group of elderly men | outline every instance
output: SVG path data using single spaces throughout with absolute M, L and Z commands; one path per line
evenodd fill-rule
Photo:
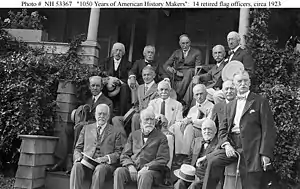
M 116 99 L 111 100 L 102 93 L 102 77 L 96 76 L 90 77 L 90 89 L 93 96 L 88 102 L 92 108 L 89 124 L 82 124 L 75 128 L 78 137 L 75 137 L 74 164 L 71 173 L 70 185 L 71 189 L 83 188 L 83 181 L 88 174 L 92 179 L 91 188 L 96 189 L 103 188 L 105 179 L 113 176 L 115 189 L 124 188 L 125 184 L 131 182 L 137 182 L 139 189 L 150 188 L 156 184 L 162 183 L 167 171 L 172 169 L 173 164 L 182 167 L 173 173 L 179 178 L 173 186 L 178 189 L 191 188 L 215 189 L 223 178 L 225 166 L 237 161 L 237 154 L 241 155 L 240 172 L 241 180 L 243 189 L 255 189 L 260 188 L 262 174 L 271 163 L 275 143 L 276 133 L 272 112 L 267 100 L 261 96 L 249 91 L 253 75 L 254 63 L 250 55 L 239 45 L 240 37 L 236 32 L 230 32 L 227 37 L 228 45 L 232 52 L 226 61 L 225 56 L 225 48 L 221 45 L 216 45 L 212 50 L 216 64 L 208 73 L 200 75 L 194 75 L 195 67 L 201 65 L 201 53 L 190 46 L 190 40 L 187 35 L 180 36 L 179 43 L 182 50 L 176 50 L 163 66 L 154 61 L 155 48 L 147 45 L 144 50 L 145 59 L 135 62 L 131 69 L 122 58 L 125 52 L 125 46 L 117 42 L 113 47 L 111 58 L 105 63 L 103 68 L 110 75 L 120 79 L 121 91 L 118 100 L 121 106 L 119 116 L 113 116 L 112 109 Z M 245 69 L 235 73 L 232 80 L 222 81 L 221 74 L 222 69 L 227 62 L 232 60 L 238 60 L 244 64 Z M 135 111 L 131 123 L 131 132 L 127 138 L 124 126 L 124 115 L 128 109 L 127 104 L 130 98 L 130 93 L 136 93 L 137 98 L 132 100 Z M 94 169 L 87 166 L 83 162 L 86 156 L 90 158 L 96 163 Z M 176 99 L 181 99 L 190 107 L 186 116 L 183 116 L 183 104 Z M 211 81 L 206 87 L 203 81 Z

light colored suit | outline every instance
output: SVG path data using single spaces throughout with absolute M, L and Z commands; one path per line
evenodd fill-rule
M 176 100 L 172 99 L 173 98 L 168 98 L 165 102 L 165 116 L 168 121 L 168 128 L 172 125 L 177 121 L 179 121 L 183 119 L 182 112 L 182 104 Z M 158 99 L 151 100 L 148 106 L 151 110 L 152 109 L 156 116 L 158 116 L 161 112 L 161 104 L 163 100 L 160 98 L 156 98 Z M 170 169 L 173 160 L 174 144 L 174 136 L 168 133 L 165 133 L 167 137 L 170 151 L 170 160 L 168 164 L 167 165 Z
M 203 122 L 205 118 L 211 118 L 213 106 L 214 106 L 210 101 L 206 100 L 201 104 L 202 105 L 197 104 L 190 109 L 188 115 L 186 116 L 191 118 L 193 122 L 197 121 L 198 125 L 194 124 L 182 125 L 185 123 L 179 122 L 178 122 L 172 125 L 169 129 L 175 136 L 175 154 L 183 154 L 188 155 L 190 147 L 194 138 L 202 136 L 201 134 L 201 130 L 202 122 Z M 201 120 L 198 115 L 202 115 Z M 202 113 L 200 114 L 200 110 Z

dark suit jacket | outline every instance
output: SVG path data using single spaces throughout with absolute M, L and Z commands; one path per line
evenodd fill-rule
M 117 74 L 114 74 L 114 58 L 112 57 L 110 57 L 106 59 L 100 64 L 100 68 L 103 72 L 104 71 L 110 76 L 116 77 L 123 81 L 123 82 L 127 84 L 128 74 L 129 71 L 132 65 L 130 61 L 129 63 L 123 56 L 122 58 L 119 66 L 117 72 Z
M 83 152 L 91 157 L 96 158 L 98 157 L 93 157 L 94 154 L 96 150 L 97 143 L 100 143 L 100 157 L 107 155 L 110 157 L 111 163 L 113 165 L 118 163 L 119 162 L 119 158 L 123 148 L 121 141 L 121 136 L 120 132 L 115 129 L 112 125 L 108 124 L 106 126 L 103 132 L 102 137 L 100 141 L 97 140 L 97 127 L 96 123 L 92 123 L 94 124 L 85 125 L 81 131 L 80 135 L 76 144 L 74 151 L 74 160 L 82 156 L 81 152 Z
M 130 134 L 126 144 L 120 158 L 121 164 L 122 166 L 126 166 L 133 165 L 139 170 L 146 165 L 151 169 L 152 166 L 156 168 L 160 166 L 164 168 L 167 164 L 170 158 L 168 142 L 166 137 L 160 130 L 154 129 L 150 134 L 148 140 L 144 143 L 141 130 L 137 130 Z
M 261 96 L 254 93 L 250 92 L 247 98 L 245 106 L 241 117 L 240 124 L 240 128 L 241 142 L 243 147 L 243 151 L 246 161 L 246 167 L 248 168 L 247 172 L 253 172 L 262 171 L 261 161 L 260 157 L 263 155 L 273 159 L 273 152 L 275 144 L 276 138 L 276 129 L 274 125 L 274 121 L 273 116 L 271 109 L 267 100 Z M 232 130 L 236 109 L 237 100 L 233 100 L 225 106 L 225 117 L 219 129 L 219 136 L 220 144 L 223 144 L 225 142 L 230 142 L 232 146 L 233 144 L 230 138 L 231 128 Z
M 190 51 L 189 51 L 187 56 L 185 59 L 184 57 L 182 49 L 177 49 L 179 50 L 174 51 L 170 58 L 165 62 L 164 66 L 163 66 L 166 71 L 167 69 L 167 67 L 170 66 L 176 68 L 174 69 L 187 68 L 195 68 L 195 66 L 199 66 L 203 64 L 201 61 L 201 52 L 197 49 L 190 47 Z M 176 62 L 176 65 L 174 65 L 174 62 Z
M 198 137 L 194 139 L 192 143 L 190 152 L 187 159 L 184 162 L 184 163 L 189 164 L 193 166 L 195 166 L 198 158 L 201 157 L 202 157 L 200 153 L 204 150 L 203 142 L 203 138 L 202 137 Z M 218 138 L 217 135 L 216 135 L 211 142 L 207 147 L 204 152 L 205 156 L 206 155 L 208 159 L 210 157 L 207 155 L 214 151 L 217 147 L 218 142 Z
M 155 82 L 151 87 L 151 88 L 147 90 L 146 95 L 145 92 L 145 85 L 139 85 L 137 92 L 138 101 L 136 103 L 135 101 L 135 106 L 138 106 L 138 110 L 140 111 L 147 108 L 150 101 L 158 97 L 159 96 L 157 92 L 157 85 Z
M 203 79 L 207 81 L 211 81 L 207 87 L 208 88 L 218 87 L 220 90 L 222 87 L 222 70 L 226 64 L 228 62 L 223 61 L 218 68 L 217 65 L 214 65 L 207 73 L 200 75 L 200 80 Z
M 95 103 L 94 104 L 91 96 L 87 101 L 86 104 L 89 104 L 91 107 L 91 112 L 92 113 L 88 114 L 87 119 L 89 121 L 96 121 L 95 118 L 95 110 L 97 105 L 101 104 L 105 104 L 109 106 L 110 110 L 110 117 L 112 118 L 113 114 L 112 116 L 113 108 L 113 102 L 102 93 Z
M 225 112 L 224 111 L 226 103 L 227 102 L 221 102 L 216 104 L 215 104 L 212 110 L 212 114 L 211 118 L 215 123 L 218 129 L 219 129 L 219 127 L 222 123 L 225 116 Z
M 247 50 L 240 47 L 241 48 L 238 48 L 236 52 L 234 54 L 231 60 L 235 60 L 239 61 L 243 63 L 246 71 L 249 72 L 250 76 L 253 76 L 255 67 L 255 63 L 251 55 Z
M 142 72 L 143 68 L 149 64 L 154 68 L 156 74 L 155 81 L 157 83 L 163 79 L 165 74 L 163 68 L 162 64 L 161 66 L 157 61 L 154 61 L 150 63 L 146 63 L 144 58 L 140 60 L 138 60 L 135 62 L 134 63 L 130 71 L 129 70 L 129 75 L 135 75 L 138 83 L 140 84 L 138 85 L 144 84 L 144 82 L 142 76 Z

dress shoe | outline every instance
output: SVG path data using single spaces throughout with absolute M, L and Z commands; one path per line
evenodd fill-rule
M 61 171 L 61 167 L 57 164 L 54 165 L 54 166 L 47 168 L 46 167 L 46 171 L 50 172 Z

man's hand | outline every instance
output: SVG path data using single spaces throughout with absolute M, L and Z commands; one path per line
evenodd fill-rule
M 108 163 L 109 160 L 107 156 L 102 156 L 104 157 L 99 157 L 95 159 L 98 163 Z
M 167 69 L 168 71 L 172 73 L 176 73 L 176 70 L 172 67 L 168 66 Z
M 225 147 L 226 156 L 229 157 L 236 157 L 235 150 L 234 149 L 230 144 L 226 144 Z
M 199 167 L 202 161 L 204 161 L 206 158 L 206 156 L 204 156 L 199 158 L 198 158 L 196 163 L 196 167 Z
M 168 121 L 166 117 L 165 116 L 165 115 L 160 114 L 155 118 L 159 120 L 160 118 L 161 122 L 162 123 L 167 123 L 168 125 Z
M 79 162 L 81 161 L 83 157 L 81 156 L 79 157 L 76 159 L 75 159 L 74 163 Z
M 193 81 L 192 79 L 193 84 L 199 84 L 200 78 L 200 76 L 199 75 L 195 75 L 194 77 L 193 75 Z
M 129 167 L 128 165 L 129 174 L 130 172 L 130 177 L 132 181 L 137 181 L 137 172 L 136 168 L 132 165 L 130 165 Z
M 270 158 L 266 156 L 261 156 L 261 160 L 264 172 L 265 171 L 267 170 L 267 166 L 271 165 L 270 160 Z

